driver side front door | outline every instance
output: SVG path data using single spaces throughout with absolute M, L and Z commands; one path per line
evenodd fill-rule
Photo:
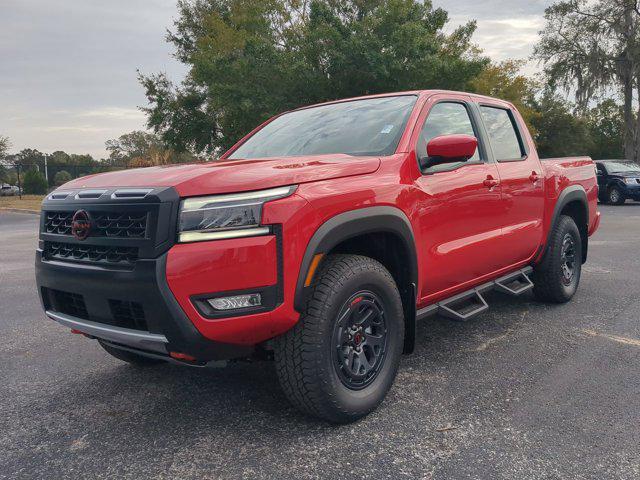
M 499 172 L 496 164 L 489 161 L 479 130 L 479 120 L 468 96 L 435 96 L 426 103 L 425 111 L 418 124 L 422 126 L 416 145 L 418 154 L 431 139 L 437 136 L 452 134 L 469 134 L 477 137 L 479 145 L 476 155 L 467 162 L 439 165 L 426 169 L 415 182 L 422 194 L 419 202 L 420 246 L 423 252 L 425 278 L 420 291 L 420 303 L 425 304 L 449 295 L 454 291 L 469 285 L 504 266 L 501 262 L 500 242 L 502 233 L 501 216 L 503 212 Z

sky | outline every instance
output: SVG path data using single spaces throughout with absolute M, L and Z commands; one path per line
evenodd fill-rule
M 10 137 L 13 153 L 25 148 L 34 148 L 47 153 L 59 150 L 102 158 L 107 156 L 104 146 L 105 141 L 137 129 L 145 129 L 145 115 L 137 108 L 146 104 L 144 92 L 137 80 L 137 70 L 145 74 L 165 72 L 176 82 L 184 77 L 187 68 L 172 58 L 172 48 L 165 40 L 166 29 L 170 27 L 176 14 L 176 0 L 0 0 L 0 135 Z M 530 55 L 543 21 L 544 8 L 551 2 L 547 0 L 434 0 L 434 6 L 443 8 L 450 13 L 450 28 L 474 19 L 479 23 L 474 42 L 496 61 L 512 58 L 527 59 Z M 529 62 L 523 71 L 533 75 L 537 69 L 535 62 Z

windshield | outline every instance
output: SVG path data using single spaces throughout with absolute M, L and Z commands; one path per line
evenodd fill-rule
M 394 153 L 417 97 L 412 95 L 350 101 L 309 108 L 291 112 L 278 117 L 256 133 L 228 157 L 231 159 L 245 159 L 329 154 L 368 155 L 389 155 Z
M 630 162 L 603 162 L 606 167 L 607 171 L 611 174 L 631 172 L 640 172 L 640 165 Z

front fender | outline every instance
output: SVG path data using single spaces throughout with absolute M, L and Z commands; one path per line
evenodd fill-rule
M 351 238 L 368 233 L 385 232 L 393 233 L 399 237 L 404 245 L 409 257 L 408 265 L 409 275 L 413 284 L 418 285 L 418 276 L 417 257 L 413 232 L 410 221 L 402 211 L 396 208 L 387 206 L 375 206 L 353 210 L 339 214 L 329 219 L 318 228 L 309 241 L 303 258 L 296 286 L 294 306 L 298 312 L 304 311 L 305 289 L 304 283 L 313 259 L 318 253 L 327 253 L 340 243 Z

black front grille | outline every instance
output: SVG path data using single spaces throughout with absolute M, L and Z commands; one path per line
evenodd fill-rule
M 116 325 L 121 327 L 144 331 L 148 330 L 144 312 L 142 305 L 136 302 L 116 300 L 109 299 L 109 303 L 112 315 Z
M 71 235 L 72 217 L 73 219 L 74 212 L 46 212 L 45 223 L 45 232 L 62 235 Z
M 129 238 L 145 238 L 147 227 L 147 212 L 111 212 L 89 211 L 92 220 L 91 225 L 90 237 Z M 72 221 L 75 211 L 46 211 L 44 233 L 63 235 L 71 235 Z
M 72 316 L 84 319 L 89 319 L 87 309 L 82 295 L 56 290 L 50 290 L 53 296 L 53 299 L 56 311 Z
M 56 242 L 45 242 L 44 247 L 44 255 L 46 259 L 95 263 L 108 265 L 133 266 L 138 258 L 138 249 L 133 247 L 102 246 L 82 244 L 75 244 Z

